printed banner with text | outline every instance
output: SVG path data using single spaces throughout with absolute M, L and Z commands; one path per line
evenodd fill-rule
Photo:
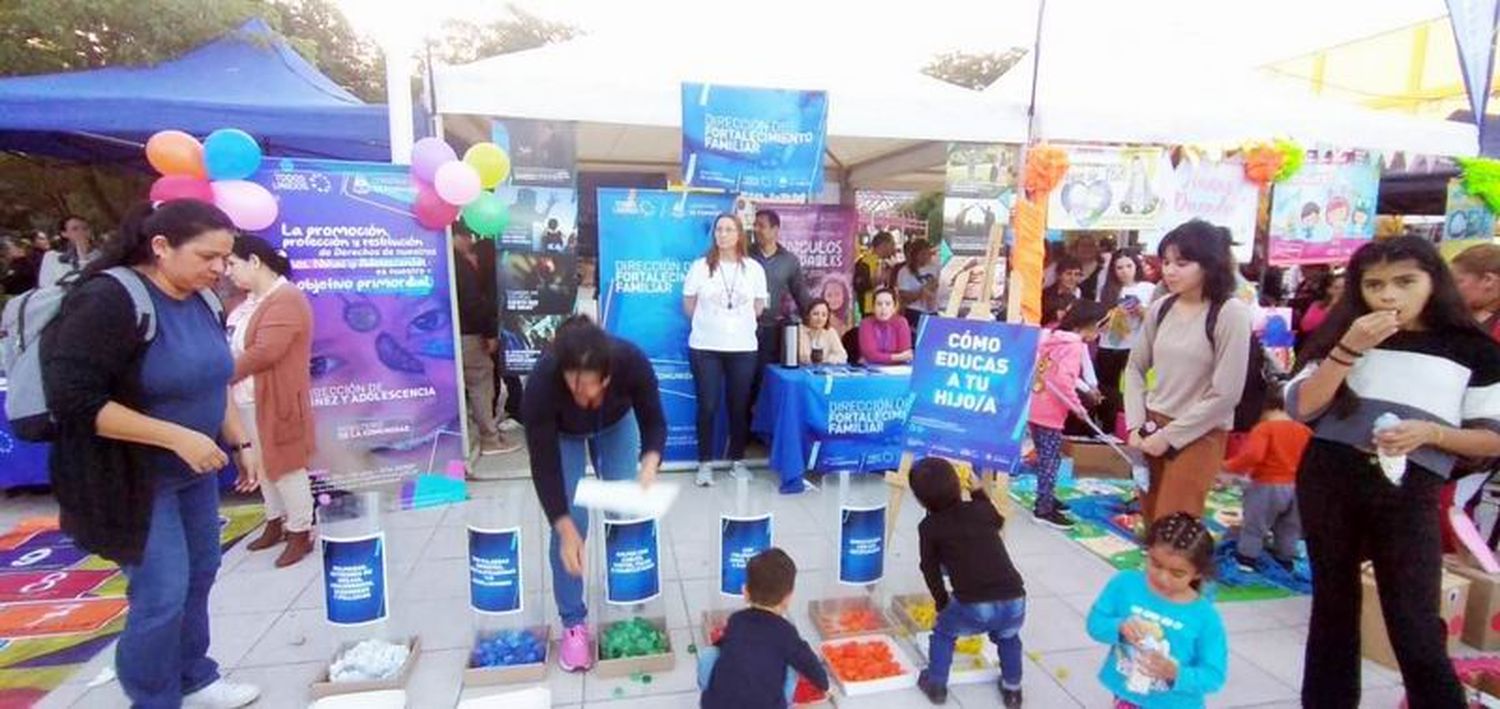
M 1006 471 L 1018 461 L 1027 418 L 1040 330 L 1034 327 L 1013 324 L 935 317 L 924 319 L 916 347 L 911 390 L 914 397 L 906 422 L 907 446 L 919 452 L 953 458 Z
M 939 304 L 947 302 L 950 284 L 965 288 L 965 301 L 977 301 L 983 294 L 983 259 L 987 255 L 991 231 L 996 224 L 1008 230 L 1016 195 L 1017 169 L 1019 145 L 975 143 L 949 143 L 945 170 L 945 189 L 943 201 L 943 242 L 948 247 L 944 253 L 952 256 L 945 260 L 939 277 L 942 284 L 938 298 Z M 1006 264 L 1002 255 L 994 267 L 992 293 L 996 306 L 1002 305 L 1006 274 Z M 966 278 L 959 280 L 966 271 Z
M 1072 146 L 1067 149 L 1069 166 L 1062 184 L 1050 193 L 1047 228 L 1066 230 L 1148 229 L 1156 226 L 1165 209 L 1168 193 L 1167 178 L 1173 168 L 1161 147 L 1133 147 L 1129 148 Z
M 318 439 L 312 470 L 315 492 L 322 494 L 399 484 L 403 506 L 415 507 L 459 501 L 465 497 L 456 325 L 450 287 L 451 252 L 444 232 L 422 228 L 410 211 L 416 189 L 405 166 L 288 159 L 268 162 L 254 179 L 274 193 L 280 204 L 278 221 L 260 233 L 290 257 L 294 283 L 308 295 L 313 310 L 312 395 Z
M 710 242 L 709 231 L 716 216 L 733 208 L 733 196 L 627 189 L 599 189 L 599 294 L 601 317 L 605 330 L 638 344 L 652 363 L 660 386 L 668 430 L 665 458 L 673 462 L 696 461 L 696 393 L 688 361 L 689 320 L 683 310 L 682 284 L 691 263 L 704 254 Z
M 1361 246 L 1373 239 L 1381 167 L 1379 155 L 1360 151 L 1349 151 L 1337 154 L 1310 154 L 1301 171 L 1273 187 L 1269 242 L 1269 262 L 1273 265 L 1343 263 Z
M 765 201 L 804 202 L 822 192 L 828 101 L 826 92 L 741 87 L 686 83 L 682 84 L 682 166 L 685 183 L 693 187 L 720 189 Z
M 1239 263 L 1249 263 L 1252 259 L 1260 201 L 1260 191 L 1257 185 L 1246 179 L 1243 163 L 1237 160 L 1220 162 L 1185 161 L 1164 175 L 1166 201 L 1156 229 L 1142 229 L 1140 237 L 1146 252 L 1155 254 L 1157 246 L 1168 231 L 1195 218 L 1228 228 L 1233 235 L 1233 252 Z
M 815 205 L 801 206 L 779 205 L 772 207 L 781 219 L 779 244 L 798 257 L 802 267 L 805 286 L 812 297 L 827 300 L 832 311 L 829 326 L 841 333 L 847 330 L 852 322 L 852 278 L 855 251 L 854 238 L 858 215 L 855 209 L 832 205 Z M 788 294 L 779 305 L 784 313 L 795 313 L 795 304 Z
M 1455 178 L 1448 182 L 1445 216 L 1439 245 L 1444 257 L 1450 259 L 1470 247 L 1478 244 L 1493 243 L 1495 238 L 1495 216 L 1481 198 L 1469 194 L 1464 188 L 1461 179 Z

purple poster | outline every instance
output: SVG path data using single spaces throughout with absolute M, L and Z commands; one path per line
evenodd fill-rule
M 406 166 L 286 159 L 267 163 L 254 179 L 272 191 L 279 203 L 279 220 L 260 234 L 285 251 L 293 265 L 293 282 L 309 296 L 314 316 L 311 394 L 317 428 L 317 452 L 313 460 L 314 491 L 323 505 L 342 492 L 374 488 L 398 490 L 404 506 L 418 507 L 463 499 L 463 445 L 454 307 L 450 297 L 451 254 L 444 232 L 422 228 L 409 211 L 416 192 Z
M 856 210 L 849 207 L 826 205 L 763 205 L 762 209 L 773 209 L 781 218 L 780 244 L 798 257 L 803 269 L 806 285 L 813 297 L 828 300 L 832 314 L 831 326 L 844 333 L 851 325 L 852 275 L 854 268 L 854 238 L 859 218 Z M 788 296 L 781 305 L 785 312 L 794 309 L 795 305 Z

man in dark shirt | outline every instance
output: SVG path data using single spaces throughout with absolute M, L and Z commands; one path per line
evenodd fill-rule
M 499 350 L 498 333 L 499 314 L 494 293 L 481 272 L 480 263 L 472 235 L 462 230 L 455 230 L 453 235 L 456 290 L 458 300 L 464 382 L 469 421 L 478 438 L 478 448 L 481 455 L 501 454 L 519 450 L 520 444 L 507 441 L 499 431 L 496 414 L 495 369 L 496 356 Z
M 574 495 L 590 454 L 600 480 L 637 480 L 644 486 L 653 483 L 662 460 L 667 432 L 658 383 L 650 361 L 640 349 L 628 341 L 608 335 L 585 316 L 573 316 L 559 328 L 550 350 L 541 356 L 532 372 L 522 406 L 534 488 L 552 530 L 550 557 L 553 574 L 553 592 L 564 630 L 559 649 L 559 664 L 566 672 L 587 669 L 593 662 L 592 641 L 586 624 L 587 610 L 583 597 L 584 541 L 589 525 L 587 509 L 573 505 Z
M 1022 645 L 1019 634 L 1025 615 L 1025 592 L 1021 576 L 1012 563 L 1000 534 L 1005 521 L 978 485 L 971 490 L 971 501 L 962 501 L 957 472 L 947 460 L 930 456 L 916 463 L 910 474 L 910 487 L 928 514 L 919 524 L 920 568 L 939 612 L 929 645 L 929 666 L 919 675 L 918 686 L 935 705 L 946 702 L 948 677 L 957 638 L 986 632 L 998 648 L 1002 671 L 1000 687 L 1004 707 L 1021 707 Z M 952 601 L 943 579 L 945 569 L 953 586 Z
M 829 679 L 820 661 L 807 642 L 801 639 L 795 626 L 785 618 L 795 584 L 796 565 L 784 551 L 773 547 L 759 553 L 747 563 L 745 594 L 750 607 L 731 615 L 718 644 L 699 650 L 699 685 L 703 692 L 700 702 L 702 709 L 777 709 L 788 706 L 799 674 L 824 692 L 829 688 Z
M 810 299 L 806 290 L 800 261 L 796 255 L 779 245 L 781 221 L 778 213 L 768 209 L 758 211 L 754 220 L 755 244 L 750 250 L 751 257 L 760 264 L 765 272 L 768 294 L 767 306 L 759 316 L 757 333 L 759 354 L 753 389 L 757 394 L 764 366 L 780 361 L 781 326 L 787 317 L 787 298 L 791 299 L 795 307 L 793 314 L 801 313 Z

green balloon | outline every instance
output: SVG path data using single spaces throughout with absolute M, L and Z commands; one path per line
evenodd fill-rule
M 462 217 L 465 224 L 476 234 L 483 236 L 495 236 L 504 231 L 510 220 L 509 208 L 499 197 L 492 193 L 485 192 L 462 209 Z

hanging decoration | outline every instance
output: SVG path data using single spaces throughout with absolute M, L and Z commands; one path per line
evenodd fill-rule
M 430 229 L 443 229 L 461 217 L 468 228 L 479 236 L 492 237 L 501 233 L 509 222 L 509 206 L 492 191 L 509 177 L 510 157 L 504 149 L 492 142 L 479 143 L 469 148 L 461 160 L 454 150 L 438 137 L 427 137 L 415 142 L 412 153 L 411 175 L 419 190 L 413 206 L 413 213 L 419 223 Z
M 1060 184 L 1069 167 L 1067 152 L 1063 149 L 1043 144 L 1031 148 L 1027 154 L 1024 171 L 1024 186 L 1027 192 L 1032 194 L 1049 193 Z
M 243 130 L 227 128 L 214 131 L 201 143 L 190 134 L 176 130 L 166 130 L 155 133 L 148 139 L 145 149 L 147 160 L 161 175 L 150 188 L 149 197 L 154 203 L 179 199 L 194 199 L 214 204 L 228 216 L 237 228 L 247 231 L 261 231 L 276 222 L 278 206 L 274 196 L 264 187 L 247 179 L 259 168 L 263 158 L 262 150 L 254 138 Z
M 1245 178 L 1263 188 L 1276 179 L 1286 162 L 1286 155 L 1272 143 L 1262 142 L 1257 142 L 1243 146 L 1242 151 Z
M 1015 243 L 1011 253 L 1010 298 L 1011 320 L 1019 317 L 1021 321 L 1030 324 L 1040 324 L 1042 311 L 1041 302 L 1045 254 L 1046 214 L 1050 193 L 1060 185 L 1070 166 L 1066 150 L 1041 143 L 1028 149 L 1023 174 L 1023 183 L 1027 196 L 1017 200 L 1012 213 L 1012 222 L 1015 232 Z
M 1500 213 L 1500 160 L 1480 157 L 1455 157 L 1461 168 L 1463 188 L 1467 193 L 1483 200 L 1491 212 Z
M 1301 144 L 1289 139 L 1277 139 L 1274 146 L 1284 155 L 1284 162 L 1274 177 L 1275 182 L 1283 182 L 1299 173 L 1303 166 L 1306 156 L 1306 150 Z

